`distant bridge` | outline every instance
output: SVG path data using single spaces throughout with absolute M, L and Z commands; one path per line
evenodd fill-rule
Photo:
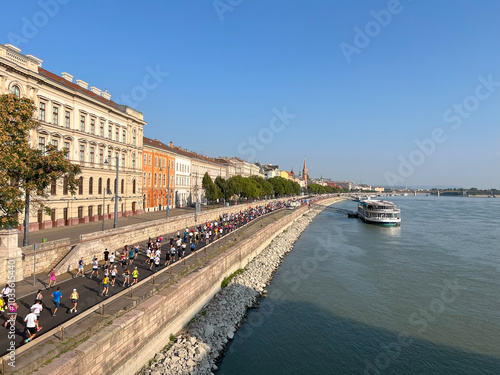
M 350 218 L 355 218 L 359 217 L 357 212 L 333 206 L 325 206 L 313 202 L 309 204 L 310 209 L 323 210 L 327 210 L 331 212 L 339 213 L 347 215 Z

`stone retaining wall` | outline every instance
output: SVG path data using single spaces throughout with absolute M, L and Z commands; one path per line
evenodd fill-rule
M 49 364 L 38 369 L 38 374 L 60 374 L 75 373 L 98 374 L 132 374 L 138 371 L 147 360 L 166 345 L 170 334 L 178 332 L 213 296 L 219 290 L 222 279 L 238 269 L 243 268 L 279 233 L 309 209 L 302 207 L 265 228 L 261 231 L 211 260 L 207 265 L 194 271 L 174 285 L 161 291 L 113 321 L 113 323 L 74 349 L 56 358 Z
M 36 273 L 45 272 L 50 272 L 50 267 L 54 265 L 55 262 L 65 256 L 71 249 L 70 238 L 64 238 L 66 239 L 55 240 L 40 244 L 40 248 L 36 252 Z M 26 278 L 33 275 L 34 267 L 34 253 L 33 246 L 20 247 L 23 255 L 23 277 Z

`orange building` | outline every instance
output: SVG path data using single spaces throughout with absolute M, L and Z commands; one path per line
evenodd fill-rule
M 151 139 L 143 136 L 143 159 L 142 163 L 143 171 L 143 210 L 147 212 L 162 210 L 167 210 L 167 203 L 170 208 L 174 207 L 175 173 L 175 154 L 171 148 L 156 139 Z M 170 191 L 169 198 L 167 193 L 168 189 Z M 166 177 L 170 174 L 170 178 Z

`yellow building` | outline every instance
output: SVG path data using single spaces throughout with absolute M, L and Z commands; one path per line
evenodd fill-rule
M 53 213 L 48 215 L 40 210 L 30 215 L 30 230 L 35 230 L 101 220 L 103 215 L 113 217 L 115 204 L 110 200 L 115 191 L 116 171 L 118 167 L 118 193 L 119 197 L 118 216 L 128 216 L 142 211 L 142 171 L 141 164 L 144 120 L 143 114 L 129 107 L 112 102 L 110 93 L 94 86 L 88 87 L 88 83 L 78 79 L 74 83 L 72 74 L 64 73 L 60 76 L 42 68 L 42 60 L 34 56 L 21 54 L 19 49 L 11 45 L 0 45 L 0 94 L 13 93 L 33 100 L 38 111 L 36 115 L 41 127 L 31 133 L 31 147 L 37 147 L 43 150 L 48 144 L 69 150 L 68 158 L 82 167 L 82 173 L 80 179 L 81 184 L 75 196 L 70 195 L 61 180 L 51 187 L 51 195 L 47 202 Z

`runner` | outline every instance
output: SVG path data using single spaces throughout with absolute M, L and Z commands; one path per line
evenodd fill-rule
M 93 261 L 92 270 L 90 277 L 91 280 L 95 271 L 96 273 L 96 278 L 98 278 L 99 274 L 98 266 L 99 266 L 97 258 L 95 257 Z
M 43 299 L 42 291 L 43 290 L 39 289 L 35 298 L 35 303 L 38 300 L 43 307 L 42 299 Z
M 106 275 L 105 274 L 103 281 L 103 290 L 101 294 L 101 296 L 106 296 L 108 295 L 109 287 L 109 277 Z
M 115 284 L 117 273 L 117 267 L 115 264 L 111 270 L 111 286 L 114 286 Z
M 28 338 L 23 342 L 27 343 L 34 339 L 38 330 L 38 323 L 36 315 L 32 312 L 31 312 L 25 317 L 24 321 L 26 324 L 26 329 Z
M 135 255 L 135 251 L 134 249 L 130 249 L 129 252 L 129 266 L 133 264 L 134 259 Z
M 115 259 L 115 251 L 113 251 L 109 256 L 109 260 L 110 268 L 113 268 Z
M 103 251 L 104 257 L 104 266 L 108 264 L 109 258 L 109 252 L 107 248 L 106 248 L 104 252 Z
M 53 313 L 52 316 L 56 316 L 57 309 L 59 308 L 60 304 L 60 300 L 62 296 L 62 294 L 60 291 L 60 287 L 57 287 L 57 290 L 50 295 L 53 297 L 53 301 L 55 305 L 55 308 Z
M 132 273 L 133 281 L 132 285 L 137 284 L 138 280 L 138 277 L 139 273 L 137 269 L 137 267 L 135 267 L 134 271 Z
M 56 279 L 55 270 L 52 270 L 50 273 L 50 279 L 49 284 L 47 288 L 51 288 L 51 287 L 55 286 L 56 282 Z
M 71 302 L 73 303 L 73 307 L 70 309 L 70 313 L 77 312 L 77 307 L 79 296 L 78 292 L 77 294 L 77 289 L 73 289 L 73 291 L 71 295 Z
M 81 272 L 81 277 L 84 277 L 84 263 L 83 258 L 82 256 L 78 263 L 78 271 L 74 278 L 78 277 L 78 276 Z
M 15 301 L 9 305 L 9 319 L 4 323 L 4 327 L 8 327 L 9 323 L 15 327 L 15 325 L 17 318 L 17 311 L 19 306 L 18 305 L 16 301 Z
M 125 268 L 123 276 L 124 276 L 124 281 L 122 287 L 125 287 L 125 284 L 127 284 L 127 288 L 130 284 L 130 272 L 128 268 L 129 267 Z
M 170 264 L 170 253 L 168 250 L 166 253 L 166 259 L 165 266 L 171 265 Z
M 159 256 L 155 256 L 154 262 L 155 266 L 155 271 L 156 273 L 159 269 L 160 265 L 160 258 Z
M 30 310 L 36 315 L 37 319 L 38 323 L 40 319 L 40 314 L 43 309 L 42 304 L 41 306 L 41 302 L 42 301 L 36 300 L 34 304 L 34 305 L 31 306 Z M 39 326 L 38 331 L 42 329 L 42 327 L 40 327 Z

